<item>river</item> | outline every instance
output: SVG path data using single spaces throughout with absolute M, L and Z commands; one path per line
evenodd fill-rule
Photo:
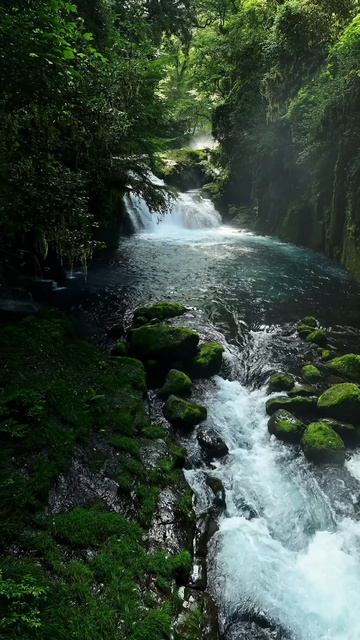
M 183 301 L 193 309 L 183 320 L 198 329 L 203 336 L 216 336 L 226 347 L 224 374 L 208 385 L 197 384 L 195 395 L 209 406 L 209 424 L 227 443 L 231 454 L 212 470 L 203 466 L 186 472 L 187 478 L 197 495 L 197 509 L 205 508 L 204 475 L 211 473 L 222 479 L 226 492 L 226 507 L 209 552 L 209 586 L 218 601 L 222 628 L 226 638 L 233 640 L 276 638 L 296 640 L 355 640 L 360 637 L 360 617 L 357 610 L 360 586 L 360 451 L 351 451 L 343 469 L 328 467 L 318 468 L 307 462 L 297 448 L 282 444 L 269 436 L 265 412 L 266 390 L 265 382 L 270 373 L 282 368 L 297 373 L 299 365 L 305 361 L 308 347 L 297 337 L 295 323 L 306 314 L 316 315 L 326 327 L 331 327 L 334 342 L 345 348 L 358 349 L 360 345 L 359 318 L 359 288 L 344 270 L 320 254 L 266 237 L 224 225 L 210 201 L 202 200 L 196 191 L 181 195 L 168 215 L 159 221 L 150 214 L 142 200 L 128 200 L 128 212 L 136 233 L 120 239 L 118 248 L 91 266 L 86 283 L 79 277 L 73 281 L 78 300 L 72 311 L 87 327 L 88 331 L 100 340 L 106 329 L 140 304 L 166 299 Z

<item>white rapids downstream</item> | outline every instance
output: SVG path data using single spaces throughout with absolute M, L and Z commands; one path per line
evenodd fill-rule
M 179 195 L 162 221 L 152 216 L 142 200 L 132 196 L 127 199 L 127 211 L 135 233 L 127 238 L 122 238 L 109 263 L 90 267 L 87 284 L 93 318 L 101 324 L 106 313 L 109 323 L 117 320 L 126 309 L 166 298 L 181 301 L 196 309 L 188 322 L 207 337 L 220 336 L 227 348 L 225 374 L 215 378 L 210 388 L 196 384 L 194 395 L 208 406 L 208 424 L 228 445 L 230 454 L 214 468 L 200 467 L 186 472 L 187 479 L 197 495 L 197 509 L 205 507 L 204 477 L 210 472 L 222 480 L 226 494 L 226 509 L 220 519 L 218 531 L 212 539 L 208 560 L 208 583 L 218 602 L 225 637 L 230 640 L 360 640 L 360 451 L 349 452 L 345 468 L 316 467 L 307 462 L 298 448 L 282 444 L 269 436 L 265 411 L 266 381 L 270 373 L 283 368 L 295 373 L 307 357 L 308 349 L 296 336 L 295 323 L 306 314 L 315 314 L 345 344 L 346 336 L 353 336 L 351 349 L 358 349 L 360 338 L 358 312 L 359 288 L 341 268 L 317 253 L 221 224 L 221 218 L 211 202 L 194 191 Z M 250 626 L 248 620 L 268 620 L 269 625 Z

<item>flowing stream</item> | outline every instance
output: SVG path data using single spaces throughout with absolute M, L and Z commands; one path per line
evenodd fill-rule
M 218 599 L 224 636 L 232 640 L 278 638 L 298 640 L 360 640 L 360 616 L 357 610 L 360 588 L 360 451 L 350 452 L 344 468 L 316 467 L 307 462 L 297 448 L 281 444 L 268 435 L 265 411 L 266 391 L 265 382 L 270 373 L 281 368 L 297 373 L 306 359 L 309 348 L 297 337 L 295 326 L 300 317 L 310 313 L 318 316 L 325 326 L 331 327 L 335 342 L 344 348 L 359 349 L 359 288 L 341 268 L 317 253 L 224 225 L 212 204 L 194 191 L 181 195 L 163 220 L 153 218 L 142 200 L 130 198 L 126 205 L 135 234 L 121 239 L 117 250 L 91 266 L 86 285 L 77 285 L 83 289 L 81 302 L 76 311 L 82 314 L 94 334 L 99 334 L 134 306 L 168 298 L 182 301 L 194 308 L 182 321 L 196 327 L 202 336 L 219 338 L 226 347 L 224 374 L 209 384 L 198 383 L 194 395 L 208 404 L 208 423 L 226 442 L 230 450 L 229 456 L 214 468 L 200 467 L 186 472 L 187 478 L 197 495 L 197 509 L 206 508 L 205 476 L 209 473 L 221 478 L 226 490 L 226 508 L 212 541 L 209 556 L 209 586 Z

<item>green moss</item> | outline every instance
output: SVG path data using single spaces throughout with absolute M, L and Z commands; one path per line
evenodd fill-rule
M 167 437 L 168 433 L 167 429 L 166 429 L 161 425 L 154 424 L 147 426 L 142 429 L 141 434 L 144 438 L 153 439 L 164 439 Z
M 307 326 L 310 327 L 315 328 L 319 326 L 319 323 L 317 319 L 313 316 L 305 316 L 302 321 L 302 324 Z
M 334 356 L 334 352 L 328 349 L 320 349 L 320 356 L 323 361 L 327 361 L 331 360 Z
M 161 321 L 182 315 L 188 310 L 182 303 L 164 301 L 150 306 L 146 306 L 142 307 L 136 309 L 134 313 L 134 319 L 143 318 L 147 321 L 157 319 Z
M 316 391 L 315 388 L 309 385 L 298 385 L 300 386 L 295 386 L 292 390 L 288 392 L 289 397 L 294 398 L 292 397 L 305 396 L 312 396 L 316 395 Z
M 168 399 L 164 408 L 164 414 L 171 424 L 180 427 L 192 427 L 206 420 L 207 416 L 207 412 L 206 408 L 200 405 L 194 404 L 172 395 Z
M 322 375 L 320 371 L 316 366 L 309 364 L 304 366 L 303 366 L 301 371 L 303 378 L 307 381 L 311 383 L 315 383 L 322 379 Z
M 148 360 L 172 361 L 178 359 L 183 359 L 195 355 L 199 339 L 198 334 L 191 329 L 160 324 L 158 325 L 146 325 L 133 330 L 130 337 L 131 347 L 134 353 L 141 358 Z
M 306 337 L 306 341 L 312 344 L 315 344 L 321 346 L 325 346 L 327 343 L 327 337 L 325 332 L 321 329 L 317 329 L 309 333 Z
M 112 355 L 115 356 L 119 357 L 126 356 L 128 355 L 129 349 L 127 343 L 123 341 L 119 341 L 113 348 L 111 352 Z
M 108 439 L 109 443 L 118 450 L 127 452 L 131 454 L 135 459 L 136 457 L 139 461 L 141 457 L 140 447 L 136 440 L 132 437 L 123 436 L 115 434 L 111 434 Z
M 358 386 L 352 383 L 345 383 L 334 385 L 325 391 L 320 397 L 318 401 L 318 408 L 323 414 L 340 420 L 354 422 L 356 423 L 360 418 L 360 390 Z
M 283 409 L 279 409 L 273 414 L 268 423 L 268 429 L 270 434 L 274 435 L 279 439 L 286 442 L 295 443 L 299 442 L 304 429 L 304 424 L 289 412 Z
M 347 378 L 356 382 L 360 382 L 360 355 L 351 353 L 335 358 L 328 363 L 328 368 L 334 373 L 340 376 Z
M 274 413 L 279 409 L 285 409 L 296 414 L 301 416 L 306 415 L 317 409 L 316 408 L 316 398 L 303 396 L 297 396 L 292 398 L 285 396 L 279 396 L 281 397 L 272 398 L 267 401 L 266 406 L 266 410 L 270 417 Z
M 275 373 L 270 377 L 268 385 L 269 394 L 276 391 L 290 391 L 294 386 L 295 382 L 294 378 L 291 374 L 283 373 Z
M 342 439 L 347 446 L 359 446 L 360 442 L 360 430 L 356 427 L 349 423 L 342 422 L 332 419 L 322 419 L 322 421 L 330 426 Z
M 342 439 L 328 424 L 321 422 L 314 422 L 307 427 L 302 440 L 302 444 L 305 455 L 311 460 L 315 462 L 330 462 L 343 463 L 345 458 L 345 446 Z
M 304 324 L 300 324 L 299 326 L 298 324 L 297 331 L 298 333 L 301 338 L 305 338 L 309 335 L 314 331 L 314 328 L 310 326 Z
M 221 344 L 214 342 L 200 344 L 199 350 L 191 365 L 191 372 L 196 377 L 209 377 L 218 374 L 222 365 L 222 358 L 224 350 Z
M 165 382 L 163 386 L 160 391 L 161 396 L 166 398 L 170 396 L 170 395 L 185 396 L 190 394 L 192 386 L 192 382 L 190 378 L 184 373 L 175 369 L 171 369 L 167 375 Z

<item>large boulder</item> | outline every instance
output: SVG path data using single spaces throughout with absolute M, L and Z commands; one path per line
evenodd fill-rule
M 320 371 L 316 366 L 311 364 L 307 364 L 302 367 L 302 376 L 307 382 L 311 383 L 315 383 L 321 380 L 322 376 L 322 375 Z
M 330 370 L 334 373 L 340 376 L 347 378 L 356 382 L 360 382 L 360 355 L 351 353 L 332 359 L 327 365 Z
M 316 390 L 313 386 L 304 384 L 306 385 L 302 385 L 296 386 L 291 390 L 288 393 L 289 396 L 293 398 L 293 397 L 302 396 L 312 396 L 316 395 L 317 391 Z
M 299 443 L 304 430 L 304 424 L 292 414 L 288 410 L 280 409 L 273 414 L 268 423 L 268 429 L 270 434 L 274 435 L 279 439 L 285 442 L 294 443 Z
M 322 463 L 328 463 L 343 464 L 345 460 L 345 446 L 342 439 L 329 424 L 322 422 L 312 422 L 306 429 L 302 439 L 302 446 L 306 457 L 313 462 Z
M 357 423 L 360 419 L 360 390 L 358 386 L 352 383 L 340 383 L 332 386 L 321 395 L 318 400 L 318 409 L 321 414 L 343 421 L 353 423 Z
M 292 412 L 296 415 L 302 416 L 311 414 L 316 412 L 317 398 L 311 397 L 298 396 L 291 398 L 287 396 L 281 396 L 269 399 L 266 404 L 266 411 L 271 417 L 277 410 L 282 409 Z
M 306 325 L 312 328 L 316 328 L 319 326 L 319 322 L 318 321 L 314 316 L 308 315 L 303 318 L 302 323 L 304 325 Z
M 140 319 L 144 319 L 146 323 L 146 321 L 150 321 L 156 319 L 161 321 L 183 315 L 187 310 L 187 309 L 183 304 L 175 302 L 164 301 L 153 305 L 140 307 L 135 310 L 134 315 L 134 320 L 137 321 Z
M 207 416 L 207 411 L 205 407 L 194 403 L 189 402 L 181 398 L 171 395 L 166 402 L 164 409 L 164 415 L 171 424 L 177 427 L 191 428 L 206 420 Z
M 194 357 L 196 355 L 199 338 L 198 334 L 190 328 L 178 327 L 162 324 L 157 324 L 153 325 L 145 325 L 135 329 L 130 332 L 130 344 L 132 352 L 141 359 L 148 360 L 171 362 L 175 360 L 182 360 Z
M 208 342 L 200 345 L 198 352 L 193 361 L 191 367 L 191 372 L 196 378 L 209 377 L 218 373 L 219 373 L 222 365 L 222 358 L 224 349 L 220 343 L 214 342 Z
M 342 438 L 346 446 L 359 446 L 360 442 L 360 428 L 349 423 L 345 423 L 332 419 L 325 418 L 320 421 L 327 424 Z
M 268 389 L 269 393 L 280 391 L 290 391 L 294 386 L 295 382 L 294 378 L 291 374 L 279 372 L 274 374 L 270 377 L 268 385 Z
M 165 382 L 160 391 L 160 395 L 166 398 L 170 396 L 170 395 L 185 396 L 190 394 L 192 385 L 192 382 L 188 375 L 181 371 L 175 369 L 171 369 L 167 375 Z

